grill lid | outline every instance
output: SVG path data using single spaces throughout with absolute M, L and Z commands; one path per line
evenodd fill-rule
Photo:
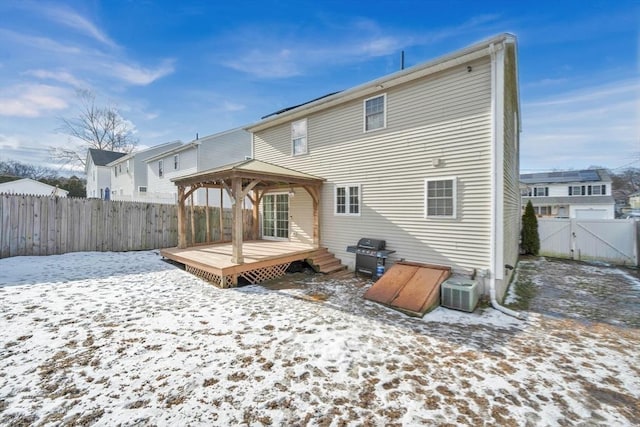
M 386 245 L 386 244 L 385 240 L 366 238 L 361 238 L 358 242 L 358 248 L 362 248 L 376 250 L 384 250 Z

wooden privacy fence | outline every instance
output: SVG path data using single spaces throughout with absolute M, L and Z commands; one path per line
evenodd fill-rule
M 156 249 L 176 246 L 178 239 L 177 205 L 116 201 L 105 201 L 98 199 L 66 198 L 39 196 L 0 194 L 0 258 L 29 255 L 47 255 L 83 251 L 123 251 Z M 232 209 L 223 209 L 222 220 L 220 214 L 221 208 L 194 206 L 185 210 L 188 227 L 187 237 L 189 245 L 193 244 L 231 240 Z M 249 239 L 252 228 L 252 217 L 250 209 L 244 212 L 245 239 Z
M 540 238 L 540 255 L 554 257 L 581 260 L 591 260 L 602 261 L 618 265 L 627 265 L 636 266 L 640 265 L 640 222 L 632 219 L 572 219 L 538 218 L 538 230 Z

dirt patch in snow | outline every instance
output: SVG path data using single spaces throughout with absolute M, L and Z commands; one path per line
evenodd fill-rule
M 587 323 L 604 323 L 635 328 L 640 328 L 640 269 L 618 267 L 602 264 L 548 258 L 526 257 L 519 262 L 516 279 L 513 285 L 513 296 L 519 292 L 523 295 L 524 302 L 512 297 L 514 307 L 525 306 L 531 311 L 551 316 L 572 318 Z

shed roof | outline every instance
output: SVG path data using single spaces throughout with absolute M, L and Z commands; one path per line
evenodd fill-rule
M 37 194 L 56 195 L 66 197 L 70 193 L 66 190 L 29 178 L 24 178 L 2 183 L 0 183 L 0 193 L 5 193 L 7 192 L 17 194 Z M 34 188 L 38 188 L 42 191 L 34 193 Z

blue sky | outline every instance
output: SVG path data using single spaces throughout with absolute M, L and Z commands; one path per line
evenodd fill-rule
M 117 0 L 55 1 L 1 0 L 0 5 L 0 160 L 13 160 L 49 166 L 47 147 L 70 144 L 67 136 L 58 132 L 60 117 L 77 117 L 76 89 L 92 89 L 101 104 L 114 104 L 134 127 L 141 146 L 151 146 L 178 139 L 185 141 L 255 122 L 266 114 L 397 71 L 400 66 L 400 52 L 404 50 L 407 68 L 503 32 L 511 32 L 518 37 L 523 132 L 521 136 L 521 172 L 561 169 L 578 169 L 596 165 L 612 168 L 640 167 L 640 7 L 636 1 L 539 1 L 535 2 L 417 1 L 187 1 Z

